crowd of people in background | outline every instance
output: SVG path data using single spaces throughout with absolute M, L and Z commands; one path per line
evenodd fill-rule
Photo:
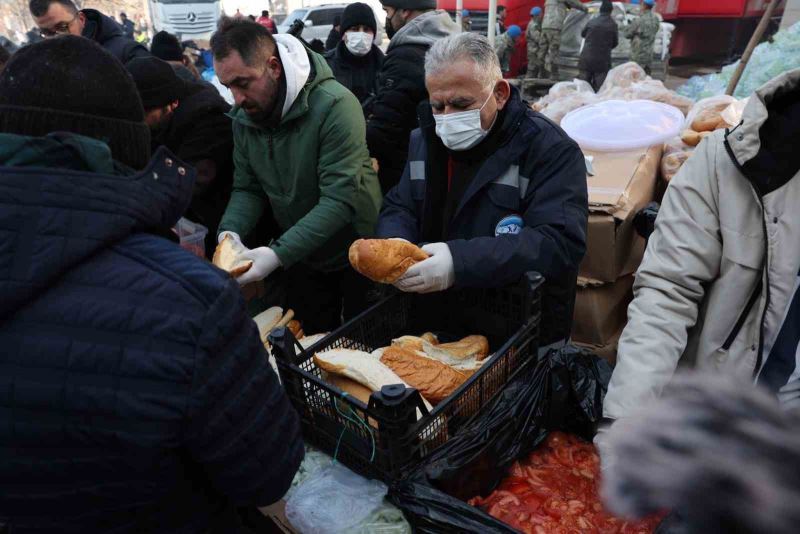
M 557 125 L 534 111 L 508 79 L 512 52 L 525 35 L 529 76 L 557 78 L 560 36 L 568 9 L 586 10 L 579 0 L 550 0 L 531 10 L 527 29 L 505 24 L 505 9 L 498 9 L 496 45 L 472 30 L 470 12 L 461 12 L 461 27 L 432 0 L 382 0 L 389 43 L 385 53 L 374 43 L 380 27 L 370 5 L 350 3 L 335 22 L 323 49 L 278 29 L 269 12 L 223 18 L 205 51 L 164 32 L 155 33 L 149 48 L 136 36 L 148 30 L 120 13 L 120 23 L 94 9 L 79 9 L 69 0 L 29 0 L 40 40 L 10 54 L 0 47 L 0 281 L 0 408 L 6 416 L 0 428 L 0 523 L 13 532 L 146 532 L 159 529 L 192 532 L 246 532 L 251 514 L 283 497 L 304 455 L 299 420 L 270 366 L 252 315 L 274 304 L 293 309 L 308 332 L 330 332 L 368 308 L 381 292 L 348 264 L 348 248 L 357 238 L 374 237 L 419 243 L 428 256 L 393 284 L 401 292 L 424 294 L 459 288 L 500 288 L 535 270 L 546 278 L 541 302 L 555 325 L 538 341 L 546 349 L 568 344 L 578 269 L 586 250 L 588 203 L 586 159 L 578 145 Z M 709 136 L 672 181 L 636 282 L 636 294 L 605 403 L 607 423 L 597 438 L 616 508 L 639 511 L 681 506 L 697 527 L 739 516 L 723 507 L 704 508 L 685 496 L 691 489 L 657 492 L 658 482 L 627 469 L 612 471 L 618 450 L 638 450 L 623 431 L 639 405 L 660 396 L 686 353 L 695 365 L 750 379 L 789 407 L 799 405 L 800 294 L 797 290 L 800 223 L 792 210 L 800 203 L 799 161 L 793 148 L 800 140 L 800 70 L 776 78 L 751 98 L 739 127 Z M 579 72 L 595 88 L 601 87 L 619 39 L 611 2 L 606 0 L 584 30 Z M 235 279 L 182 248 L 173 229 L 182 217 L 206 227 L 205 259 L 223 238 L 235 241 L 252 268 Z M 658 22 L 651 0 L 642 0 L 641 13 L 625 30 L 635 59 L 648 71 Z M 662 409 L 658 428 L 639 426 L 651 445 L 640 457 L 665 444 L 662 434 L 674 420 Z M 781 433 L 793 422 L 747 396 Z M 689 457 L 714 447 L 714 434 L 693 434 Z M 694 408 L 737 418 L 711 403 L 679 404 L 683 418 Z M 630 502 L 625 487 L 646 487 L 651 500 Z M 675 454 L 675 465 L 694 465 Z

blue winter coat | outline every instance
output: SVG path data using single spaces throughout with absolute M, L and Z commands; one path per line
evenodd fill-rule
M 428 104 L 420 106 L 420 128 L 412 132 L 408 160 L 399 184 L 386 195 L 377 226 L 378 237 L 400 237 L 416 243 L 445 239 L 454 259 L 456 287 L 498 287 L 513 283 L 527 271 L 539 271 L 547 280 L 543 305 L 546 326 L 545 343 L 569 337 L 578 268 L 585 252 L 588 205 L 585 163 L 581 150 L 558 126 L 529 108 L 521 99 L 517 90 L 513 88 L 504 117 L 499 148 L 487 158 L 466 190 L 444 236 L 436 236 L 432 229 L 441 224 L 444 202 L 428 201 L 437 183 L 447 183 L 447 150 L 435 134 L 435 125 Z
M 298 420 L 268 363 L 253 320 L 247 316 L 239 288 L 226 274 L 155 233 L 173 226 L 190 201 L 195 176 L 162 148 L 144 171 L 121 176 L 106 145 L 83 137 L 59 135 L 31 139 L 2 133 L 0 137 L 0 525 L 6 523 L 13 534 L 35 532 L 233 532 L 234 506 L 264 506 L 279 499 L 288 487 L 303 456 Z

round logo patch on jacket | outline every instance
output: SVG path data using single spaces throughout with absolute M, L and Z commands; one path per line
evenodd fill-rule
M 506 235 L 516 235 L 520 233 L 523 226 L 523 221 L 520 215 L 512 214 L 501 219 L 497 225 L 495 231 L 495 236 Z

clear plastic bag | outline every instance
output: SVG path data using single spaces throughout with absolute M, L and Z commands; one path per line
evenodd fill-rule
M 720 113 L 730 105 L 737 102 L 736 98 L 726 95 L 720 95 L 702 99 L 693 106 L 689 112 L 683 125 L 683 129 L 691 129 L 692 121 L 702 112 L 709 110 L 713 110 Z
M 290 523 L 303 534 L 343 534 L 353 532 L 381 506 L 387 493 L 387 487 L 379 481 L 366 479 L 354 473 L 342 465 L 335 463 L 318 471 L 293 491 L 286 504 L 286 516 Z
M 628 62 L 614 68 L 609 71 L 605 80 L 598 93 L 602 95 L 608 91 L 615 87 L 627 88 L 635 83 L 647 79 L 648 77 L 644 70 L 636 62 Z
M 661 177 L 667 184 L 671 181 L 694 150 L 694 148 L 683 143 L 680 137 L 675 137 L 665 142 L 660 167 Z

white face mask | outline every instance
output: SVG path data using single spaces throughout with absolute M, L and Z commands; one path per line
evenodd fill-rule
M 434 115 L 436 126 L 435 130 L 437 134 L 448 149 L 456 151 L 468 150 L 482 141 L 488 134 L 491 128 L 484 130 L 481 125 L 481 112 L 492 95 L 492 91 L 480 108 L 456 113 Z
M 370 52 L 374 37 L 371 33 L 354 31 L 349 31 L 345 33 L 345 43 L 346 47 L 353 55 L 360 56 L 364 56 Z

